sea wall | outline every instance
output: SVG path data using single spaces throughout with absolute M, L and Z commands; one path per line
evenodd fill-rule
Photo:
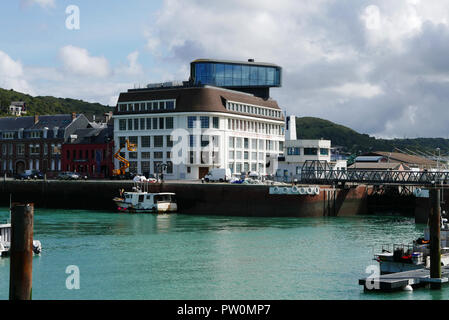
M 350 187 L 334 190 L 328 186 L 320 186 L 320 195 L 299 195 L 269 194 L 269 186 L 263 185 L 255 185 L 183 183 L 171 183 L 149 184 L 149 192 L 175 192 L 177 197 L 179 212 L 186 214 L 210 215 L 247 216 L 294 216 L 299 217 L 334 216 L 347 216 L 368 213 L 367 200 L 368 188 L 364 186 Z M 36 207 L 85 209 L 98 210 L 114 210 L 115 208 L 112 198 L 119 195 L 119 189 L 131 190 L 135 183 L 129 181 L 59 181 L 55 180 L 41 181 L 23 181 L 8 180 L 0 182 L 0 205 L 8 206 L 11 193 L 14 202 L 34 202 Z

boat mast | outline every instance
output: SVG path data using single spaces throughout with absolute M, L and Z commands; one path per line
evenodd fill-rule
M 11 222 L 11 218 L 12 204 L 12 195 L 10 192 L 10 198 L 9 213 L 9 222 Z

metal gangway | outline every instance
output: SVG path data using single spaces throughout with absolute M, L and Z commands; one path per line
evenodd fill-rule
M 449 184 L 449 172 L 443 171 L 409 171 L 387 170 L 339 170 L 315 168 L 309 168 L 311 169 L 306 169 L 301 172 L 301 182 L 311 184 L 327 184 L 332 185 L 348 183 L 353 183 L 375 185 L 384 185 L 388 184 L 393 185 L 422 186 L 441 185 L 441 186 Z

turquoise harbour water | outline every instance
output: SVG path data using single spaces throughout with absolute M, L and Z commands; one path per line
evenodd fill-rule
M 415 225 L 413 218 L 369 216 L 325 218 L 256 218 L 176 215 L 133 215 L 92 211 L 35 209 L 34 238 L 40 240 L 43 246 L 42 254 L 33 258 L 33 299 L 264 299 L 362 300 L 369 299 L 449 299 L 449 286 L 444 286 L 442 290 L 419 289 L 412 292 L 384 293 L 364 293 L 362 287 L 358 285 L 358 279 L 368 275 L 365 271 L 370 264 L 377 264 L 373 259 L 373 248 L 380 248 L 382 243 L 407 243 L 422 235 L 424 225 Z M 9 258 L 0 258 L 0 299 L 8 299 L 9 281 Z M 66 289 L 66 267 L 75 264 L 80 270 L 80 289 Z M 8 208 L 0 208 L 0 222 L 8 217 Z

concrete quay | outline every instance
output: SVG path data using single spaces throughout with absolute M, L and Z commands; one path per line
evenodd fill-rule
M 198 181 L 169 181 L 164 183 L 148 184 L 148 192 L 175 192 L 177 197 L 179 212 L 185 214 L 208 215 L 280 217 L 281 216 L 304 217 L 329 216 L 348 216 L 368 213 L 367 200 L 369 189 L 363 185 L 340 189 L 333 189 L 328 186 L 320 186 L 320 195 L 303 195 L 269 194 L 270 185 L 246 185 L 219 183 L 202 183 Z M 12 194 L 13 202 L 34 202 L 36 207 L 99 210 L 116 210 L 112 198 L 119 195 L 119 189 L 131 190 L 135 183 L 131 181 L 109 180 L 98 180 L 76 181 L 44 180 L 23 181 L 4 179 L 0 181 L 0 205 L 9 206 L 9 195 Z

